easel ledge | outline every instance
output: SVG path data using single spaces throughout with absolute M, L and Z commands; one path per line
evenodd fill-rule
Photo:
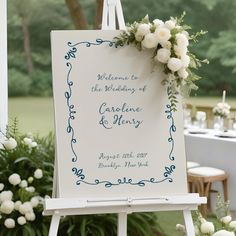
M 205 197 L 201 197 L 196 193 L 191 194 L 171 196 L 163 196 L 155 198 L 121 198 L 94 200 L 96 199 L 64 198 L 58 198 L 46 199 L 44 209 L 44 215 L 52 215 L 57 214 L 61 216 L 66 215 L 74 215 L 95 214 L 124 212 L 128 214 L 134 212 L 148 212 L 159 211 L 166 210 L 164 211 L 185 210 L 196 210 L 200 204 L 204 204 L 208 201 Z

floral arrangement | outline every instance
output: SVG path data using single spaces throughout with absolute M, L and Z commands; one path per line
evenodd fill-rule
M 12 129 L 8 130 L 0 144 L 0 226 L 1 224 L 0 236 L 5 235 L 35 235 L 39 236 L 48 234 L 49 217 L 43 217 L 42 215 L 44 199 L 50 195 L 52 190 L 52 178 L 53 166 L 49 156 L 51 153 L 49 148 L 42 143 L 38 143 L 31 134 L 22 136 L 18 136 L 15 124 Z
M 195 212 L 195 218 L 194 222 L 195 228 L 195 232 L 196 236 L 235 236 L 236 230 L 236 221 L 232 219 L 228 206 L 228 202 L 223 202 L 220 195 L 219 194 L 217 200 L 216 219 L 214 219 L 214 223 L 210 221 L 205 219 L 199 212 Z M 176 227 L 177 231 L 179 231 L 183 233 L 184 236 L 185 234 L 185 228 L 182 224 L 177 224 Z
M 152 51 L 153 55 L 152 59 L 154 67 L 157 67 L 162 69 L 166 75 L 165 79 L 161 83 L 167 86 L 168 95 L 171 102 L 172 110 L 175 111 L 177 102 L 176 98 L 176 94 L 180 94 L 184 95 L 190 93 L 191 89 L 198 89 L 194 82 L 201 78 L 195 74 L 192 69 L 196 69 L 201 66 L 201 62 L 208 62 L 207 60 L 201 61 L 193 54 L 189 50 L 188 46 L 190 41 L 197 42 L 198 37 L 206 33 L 207 32 L 201 31 L 193 35 L 191 35 L 186 31 L 192 28 L 182 23 L 185 13 L 179 18 L 175 18 L 171 17 L 170 20 L 163 22 L 162 20 L 156 19 L 151 23 L 148 16 L 144 17 L 140 22 L 135 22 L 127 26 L 127 30 L 117 37 L 115 39 L 116 46 L 120 46 L 132 44 L 139 50 L 148 50 Z
M 213 109 L 213 113 L 215 116 L 219 116 L 223 118 L 227 118 L 229 116 L 230 112 L 230 108 L 231 108 L 229 104 L 225 102 L 221 102 L 217 104 Z
M 16 173 L 11 174 L 8 178 L 9 183 L 11 186 L 6 188 L 4 183 L 0 183 L 0 207 L 1 219 L 0 221 L 4 221 L 4 226 L 9 229 L 16 227 L 16 222 L 20 226 L 24 225 L 28 222 L 36 221 L 36 216 L 37 208 L 41 208 L 43 202 L 43 198 L 36 192 L 36 188 L 33 185 L 34 179 L 37 180 L 43 178 L 43 173 L 41 169 L 36 169 L 34 173 L 34 177 L 30 176 L 27 180 L 25 179 L 22 180 L 20 175 Z

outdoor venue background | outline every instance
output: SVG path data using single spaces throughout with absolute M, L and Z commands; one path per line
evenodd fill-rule
M 170 0 L 166 1 L 160 0 L 122 0 L 123 9 L 126 22 L 132 22 L 143 17 L 148 13 L 151 19 L 157 18 L 166 20 L 171 16 L 180 16 L 184 10 L 186 12 L 185 23 L 193 26 L 193 33 L 202 29 L 209 32 L 193 49 L 197 56 L 202 59 L 208 58 L 210 61 L 210 65 L 204 65 L 198 73 L 204 78 L 198 82 L 199 90 L 193 92 L 192 96 L 200 95 L 215 96 L 221 96 L 223 88 L 227 90 L 227 96 L 236 96 L 236 34 L 235 30 L 236 24 L 236 0 Z M 52 96 L 52 86 L 50 42 L 50 31 L 57 29 L 74 29 L 70 14 L 64 0 L 46 0 L 42 1 L 30 0 L 17 0 L 13 1 L 8 1 L 8 33 L 9 67 L 9 96 Z M 95 0 L 80 0 L 89 25 L 89 29 L 93 29 L 95 10 Z

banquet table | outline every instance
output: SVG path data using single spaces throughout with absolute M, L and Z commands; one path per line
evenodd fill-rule
M 230 204 L 230 209 L 236 212 L 236 132 L 231 131 L 229 137 L 220 137 L 215 135 L 219 135 L 218 131 L 208 129 L 201 133 L 196 131 L 191 133 L 191 130 L 185 130 L 185 139 L 186 157 L 188 161 L 192 161 L 197 162 L 202 166 L 208 166 L 217 168 L 225 170 L 229 174 L 228 181 L 228 189 Z M 223 189 L 221 183 L 213 183 L 212 189 L 219 191 L 223 195 Z M 215 198 L 211 201 L 215 203 Z

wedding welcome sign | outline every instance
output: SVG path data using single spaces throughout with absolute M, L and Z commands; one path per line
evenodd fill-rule
M 67 198 L 91 198 L 106 199 L 128 197 L 134 198 L 155 197 L 173 194 L 187 194 L 186 167 L 183 134 L 182 110 L 181 103 L 178 104 L 176 113 L 172 111 L 166 87 L 161 85 L 161 81 L 166 77 L 161 68 L 154 68 L 152 62 L 152 55 L 148 50 L 140 52 L 132 46 L 116 47 L 113 40 L 121 31 L 53 31 L 51 35 L 52 45 L 53 83 L 55 114 L 57 153 L 57 177 L 58 197 Z

